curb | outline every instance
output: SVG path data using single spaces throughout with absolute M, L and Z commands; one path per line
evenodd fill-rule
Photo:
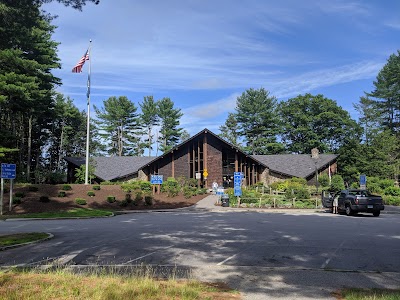
M 5 219 L 4 221 L 10 222 L 15 221 L 26 221 L 45 220 L 61 220 L 80 219 L 85 219 L 104 218 L 108 218 L 116 216 L 114 211 L 110 216 L 106 216 L 90 217 L 67 217 L 49 218 L 13 218 Z
M 50 233 L 45 233 L 49 236 L 48 237 L 38 240 L 30 242 L 29 242 L 18 244 L 7 246 L 0 247 L 0 251 L 2 251 L 10 249 L 15 248 L 22 246 L 38 243 L 43 242 L 47 240 L 51 239 L 55 236 L 54 235 Z

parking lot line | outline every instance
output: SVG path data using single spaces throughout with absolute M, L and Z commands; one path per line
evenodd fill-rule
M 331 260 L 333 256 L 335 256 L 339 249 L 341 249 L 343 246 L 345 241 L 343 240 L 341 244 L 340 243 L 339 247 L 337 247 L 332 255 L 321 265 L 321 269 L 323 269 L 328 265 Z
M 217 266 L 219 266 L 223 265 L 223 264 L 237 256 L 239 254 L 243 252 L 248 250 L 254 246 L 252 245 L 238 252 L 222 261 L 218 263 L 217 262 Z
M 173 245 L 171 245 L 171 246 L 157 250 L 142 256 L 128 261 L 122 264 L 123 265 L 125 265 L 141 259 L 145 257 L 149 256 L 162 250 L 165 250 L 173 247 Z

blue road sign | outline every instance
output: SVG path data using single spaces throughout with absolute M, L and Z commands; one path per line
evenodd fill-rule
M 366 184 L 367 179 L 366 175 L 360 175 L 360 185 L 361 185 L 365 186 Z
M 239 187 L 235 186 L 234 189 L 234 196 L 241 196 L 242 194 L 242 190 L 240 186 Z
M 8 179 L 15 179 L 16 177 L 16 164 L 10 164 L 2 163 L 1 166 L 1 178 Z
M 151 184 L 162 184 L 163 182 L 163 175 L 151 175 L 151 179 L 150 180 Z

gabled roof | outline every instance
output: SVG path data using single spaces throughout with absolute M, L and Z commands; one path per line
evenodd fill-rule
M 126 177 L 132 175 L 136 173 L 145 165 L 149 162 L 155 158 L 153 157 L 118 156 L 113 156 L 111 157 L 95 157 L 91 158 L 95 163 L 95 170 L 94 175 L 99 178 L 103 180 L 113 180 Z M 85 164 L 85 158 L 79 157 L 66 157 L 65 160 L 77 166 L 78 167 Z
M 315 159 L 311 158 L 311 155 L 305 154 L 282 154 L 280 155 L 253 155 L 252 157 L 266 165 L 270 170 L 281 174 L 285 174 L 290 176 L 297 177 L 306 178 L 314 174 L 316 168 L 319 170 L 327 167 L 331 163 L 335 162 L 338 156 L 339 155 L 333 154 L 319 154 L 319 158 Z

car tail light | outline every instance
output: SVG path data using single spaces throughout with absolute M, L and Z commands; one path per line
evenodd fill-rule
M 359 200 L 357 196 L 355 199 L 355 204 L 358 204 L 359 202 Z

